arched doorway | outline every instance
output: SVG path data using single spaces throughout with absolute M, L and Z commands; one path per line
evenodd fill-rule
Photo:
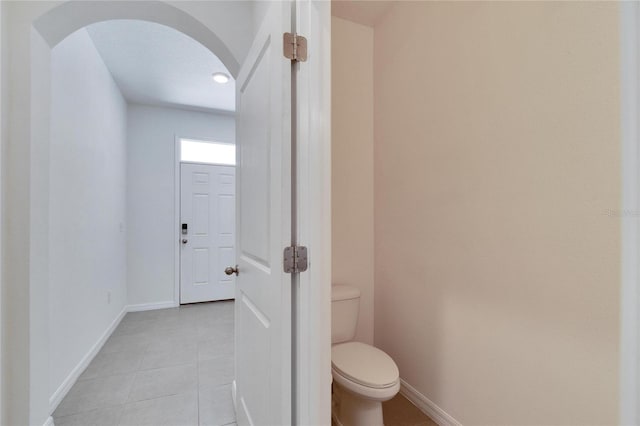
M 97 22 L 120 19 L 132 19 L 153 22 L 167 26 L 181 32 L 199 42 L 217 56 L 222 61 L 233 76 L 237 75 L 239 67 L 238 53 L 234 55 L 223 39 L 213 28 L 209 27 L 187 12 L 176 7 L 160 1 L 123 1 L 119 2 L 66 2 L 42 15 L 33 24 L 35 30 L 40 34 L 50 47 L 53 47 L 69 35 L 79 29 Z
M 7 287 L 6 298 L 12 302 L 3 313 L 12 325 L 6 328 L 3 364 L 12 366 L 6 375 L 2 424 L 44 424 L 50 416 L 50 399 L 48 381 L 48 270 L 49 266 L 48 239 L 48 182 L 50 79 L 50 52 L 53 47 L 71 33 L 90 24 L 107 20 L 129 18 L 159 23 L 185 33 L 212 51 L 235 77 L 252 34 L 243 35 L 247 28 L 233 26 L 233 21 L 251 22 L 250 9 L 246 4 L 228 5 L 209 1 L 203 11 L 203 5 L 186 4 L 173 6 L 161 1 L 137 1 L 111 2 L 102 2 L 16 3 L 6 6 L 12 18 L 8 30 L 12 43 L 8 78 L 11 82 L 11 98 L 6 109 L 11 117 L 8 134 L 6 173 L 11 184 L 4 187 L 7 198 L 7 217 L 14 218 L 8 228 L 19 232 L 8 231 L 4 235 L 6 247 L 13 247 L 7 253 L 5 273 L 11 283 Z

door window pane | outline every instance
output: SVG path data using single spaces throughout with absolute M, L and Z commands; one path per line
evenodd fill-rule
M 236 160 L 235 145 L 231 144 L 204 141 L 188 139 L 180 139 L 180 160 L 186 162 L 192 162 L 216 164 L 229 165 L 236 165 Z

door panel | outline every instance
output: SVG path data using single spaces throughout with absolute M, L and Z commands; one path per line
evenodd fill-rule
M 291 423 L 291 277 L 282 272 L 282 249 L 291 243 L 291 108 L 291 63 L 282 56 L 282 33 L 290 30 L 290 2 L 272 2 L 268 12 L 237 79 L 237 91 L 236 132 L 238 164 L 237 191 L 238 242 L 237 247 L 239 271 L 236 293 L 236 405 L 238 425 L 285 425 Z
M 231 166 L 223 166 L 182 163 L 181 168 L 181 224 L 188 224 L 188 233 L 180 238 L 187 241 L 181 244 L 180 289 L 180 303 L 189 303 L 231 299 L 235 298 L 235 282 L 233 276 L 224 275 L 224 268 L 233 262 L 235 255 L 235 168 Z
M 241 133 L 242 143 L 239 147 L 241 160 L 240 203 L 242 207 L 240 223 L 244 226 L 240 235 L 240 246 L 242 250 L 242 255 L 248 257 L 269 268 L 270 240 L 270 205 L 271 194 L 270 163 L 271 139 L 269 110 L 270 96 L 270 74 L 269 61 L 273 51 L 272 41 L 270 37 L 264 40 L 260 55 L 256 60 L 255 67 L 252 73 L 241 87 L 240 94 L 244 109 L 240 118 L 240 125 L 245 117 L 251 118 L 251 124 L 239 130 Z M 260 215 L 254 214 L 261 211 Z

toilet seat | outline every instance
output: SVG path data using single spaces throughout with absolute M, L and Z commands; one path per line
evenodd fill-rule
M 347 342 L 332 346 L 332 367 L 343 376 L 360 385 L 378 389 L 391 387 L 398 381 L 399 373 L 397 366 L 390 356 L 381 350 L 361 342 Z
M 379 400 L 385 400 L 394 396 L 399 391 L 399 371 L 394 361 L 384 352 L 372 346 L 359 342 L 347 342 L 332 346 L 332 371 L 335 381 L 348 390 L 364 397 Z

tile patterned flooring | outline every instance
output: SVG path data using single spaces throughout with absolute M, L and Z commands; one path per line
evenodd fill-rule
M 154 425 L 178 426 L 197 425 L 219 426 L 236 424 L 231 395 L 231 385 L 234 375 L 234 301 L 226 301 L 182 306 L 180 308 L 128 313 L 101 350 L 80 377 L 54 413 L 55 426 L 131 426 Z
M 56 426 L 210 426 L 235 425 L 235 415 L 231 394 L 231 384 L 234 374 L 234 301 L 226 301 L 182 306 L 178 308 L 128 313 L 52 415 Z M 433 422 L 400 394 L 383 404 L 385 426 L 436 426 Z

